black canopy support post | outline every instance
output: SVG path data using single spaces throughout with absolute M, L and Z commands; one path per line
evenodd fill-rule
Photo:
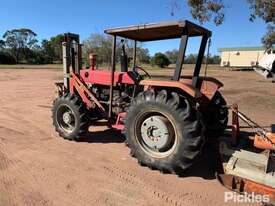
M 182 69 L 183 61 L 184 63 L 185 54 L 187 46 L 188 39 L 188 35 L 183 35 L 181 38 L 181 40 L 180 45 L 178 58 L 176 64 L 176 68 L 174 73 L 173 80 L 178 81 L 180 78 Z
M 136 66 L 136 62 L 137 52 L 137 42 L 135 39 L 134 43 L 133 56 L 133 68 L 137 67 Z
M 109 106 L 109 111 L 108 116 L 110 120 L 112 116 L 112 111 L 113 95 L 113 90 L 114 80 L 114 76 L 116 64 L 116 35 L 113 35 L 112 52 L 111 73 L 111 80 L 110 89 Z
M 192 81 L 192 85 L 197 88 L 198 88 L 199 85 L 198 84 L 199 76 L 201 68 L 201 67 L 203 60 L 206 47 L 208 39 L 208 36 L 207 35 L 203 35 L 199 51 L 195 67 Z

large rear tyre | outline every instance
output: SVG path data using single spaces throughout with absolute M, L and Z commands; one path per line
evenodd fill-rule
M 193 164 L 200 154 L 204 141 L 203 134 L 198 112 L 194 111 L 186 99 L 181 98 L 175 93 L 168 94 L 164 89 L 156 94 L 154 91 L 146 91 L 138 95 L 133 101 L 126 116 L 125 125 L 125 133 L 128 146 L 130 147 L 132 156 L 136 157 L 141 165 L 145 165 L 151 168 L 167 172 L 175 173 L 186 169 Z
M 226 101 L 223 97 L 220 92 L 216 92 L 216 93 L 212 99 L 208 107 L 209 107 L 208 113 L 204 115 L 204 120 L 206 132 L 206 137 L 215 137 L 219 136 L 223 134 L 227 127 L 228 121 L 228 110 Z
M 81 101 L 77 96 L 68 94 L 65 94 L 65 95 L 58 98 L 54 101 L 52 111 L 53 124 L 55 128 L 59 135 L 65 139 L 70 140 L 80 140 L 83 136 L 88 130 L 89 125 L 88 122 L 87 113 L 86 109 Z

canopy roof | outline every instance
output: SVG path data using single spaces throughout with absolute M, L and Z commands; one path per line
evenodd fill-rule
M 168 39 L 179 38 L 183 35 L 195 36 L 199 36 L 206 35 L 211 36 L 211 31 L 208 30 L 200 26 L 186 20 L 178 20 L 180 21 L 163 22 L 138 25 L 125 27 L 109 29 L 105 30 L 105 33 L 118 36 L 129 39 L 140 41 L 142 42 L 147 41 L 161 40 Z

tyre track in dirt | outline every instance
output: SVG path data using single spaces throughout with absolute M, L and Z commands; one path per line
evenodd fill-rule
M 14 181 L 9 174 L 8 176 L 6 171 L 13 163 L 7 156 L 4 152 L 4 146 L 0 139 L 0 183 L 2 184 L 0 188 L 0 203 L 4 205 L 16 206 L 15 205 L 15 201 L 16 195 L 10 187 L 11 187 L 14 185 Z
M 15 156 L 20 157 L 23 153 L 24 159 L 29 158 L 33 158 L 27 154 L 34 154 L 38 157 L 43 156 L 46 154 L 55 154 L 62 155 L 70 153 L 70 150 L 64 146 L 64 142 L 68 146 L 75 143 L 77 147 L 77 143 L 70 142 L 62 140 L 58 141 L 45 141 L 42 144 L 41 140 L 45 140 L 45 138 L 42 139 L 37 137 L 40 136 L 44 137 L 47 136 L 51 136 L 57 138 L 56 136 L 52 135 L 53 130 L 49 130 L 45 127 L 36 126 L 34 121 L 32 121 L 22 118 L 20 118 L 20 125 L 22 124 L 21 130 L 25 132 L 18 132 L 8 127 L 2 127 L 5 133 L 10 134 L 16 134 L 17 138 L 20 136 L 25 138 L 21 141 L 8 141 L 8 143 L 15 143 L 20 152 Z M 49 170 L 48 173 L 44 172 L 43 163 L 42 166 L 37 164 L 35 165 L 23 159 L 20 163 L 21 167 L 15 168 L 16 172 L 13 173 L 13 176 L 18 176 L 29 181 L 24 184 L 26 185 L 35 185 L 38 183 L 43 184 L 52 182 L 54 184 L 48 184 L 45 186 L 54 188 L 56 186 L 54 183 L 59 181 L 59 184 L 66 185 L 66 188 L 61 188 L 64 192 L 68 194 L 66 199 L 59 200 L 64 204 L 69 205 L 72 202 L 77 202 L 80 200 L 87 203 L 87 205 L 96 205 L 96 202 L 93 197 L 90 197 L 89 195 L 79 191 L 79 189 L 75 190 L 74 185 L 72 184 L 69 176 L 65 178 L 60 178 L 54 170 Z M 43 196 L 38 192 L 31 192 L 20 190 L 25 195 L 25 199 L 26 205 L 47 205 L 47 201 L 42 198 Z M 20 117 L 21 117 L 20 112 L 10 111 L 6 113 L 14 119 Z M 33 174 L 33 178 L 28 176 L 22 171 L 27 171 Z M 41 191 L 43 191 L 52 196 L 55 195 L 52 193 L 48 193 L 46 189 Z M 24 149 L 17 146 L 24 145 Z M 42 188 L 32 187 L 38 190 Z M 24 164 L 28 164 L 28 167 L 25 167 Z M 32 129 L 27 131 L 27 128 L 32 128 Z M 17 183 L 17 187 L 23 189 L 18 185 Z M 47 139 L 53 140 L 53 138 L 49 138 Z M 36 196 L 31 194 L 36 193 Z M 56 160 L 57 163 L 60 160 Z M 35 181 L 36 177 L 38 181 Z M 12 199 L 18 199 L 17 197 Z M 13 121 L 12 125 L 15 123 Z
M 0 178 L 2 183 L 5 187 L 0 187 L 3 189 L 2 194 L 4 198 L 7 198 L 7 204 L 4 205 L 18 206 L 17 205 L 24 206 L 24 205 L 28 206 L 30 205 L 37 206 L 51 206 L 50 201 L 45 198 L 39 191 L 39 186 L 33 177 L 29 172 L 29 167 L 21 161 L 14 158 L 7 158 L 13 156 L 5 151 L 5 146 L 2 142 L 0 145 L 0 167 L 1 173 Z
M 5 171 L 2 170 L 1 173 L 2 185 L 0 185 L 3 189 L 3 193 L 8 199 L 8 203 L 4 205 L 27 205 L 40 206 L 54 205 L 49 203 L 50 201 L 48 200 L 41 194 L 39 186 L 33 175 L 34 174 L 29 173 L 30 171 L 29 165 L 26 165 L 23 161 L 19 161 L 20 155 L 18 155 L 22 149 L 25 151 L 32 151 L 35 144 L 42 139 L 36 137 L 42 136 L 43 137 L 50 135 L 47 132 L 40 128 L 37 124 L 27 119 L 28 115 L 27 115 L 20 111 L 20 108 L 14 107 L 8 105 L 4 108 L 1 108 L 1 112 L 2 114 L 0 120 L 0 137 L 2 141 L 0 147 L 1 157 L 1 168 L 6 167 Z M 14 154 L 9 153 L 6 148 L 11 148 L 10 144 L 14 146 L 11 146 L 18 149 Z
M 164 205 L 181 206 L 189 205 L 191 202 L 187 200 L 189 199 L 183 199 L 188 195 L 190 195 L 195 198 L 202 198 L 194 194 L 186 193 L 185 195 L 173 194 L 168 193 L 163 191 L 156 186 L 151 183 L 146 182 L 146 180 L 139 176 L 135 175 L 135 174 L 128 171 L 123 170 L 117 166 L 113 165 L 113 167 L 103 166 L 104 170 L 108 173 L 109 176 L 118 178 L 127 184 L 129 184 L 136 187 L 139 187 L 148 192 L 157 199 L 159 199 Z M 198 205 L 200 204 L 196 204 L 194 205 Z
M 192 199 L 196 199 L 197 202 L 201 202 L 202 203 L 206 201 L 211 205 L 215 205 L 219 202 L 211 199 L 207 193 L 200 193 L 200 191 L 185 190 L 185 188 L 181 188 L 181 190 L 179 190 L 179 186 L 178 182 L 185 179 L 176 174 L 166 174 L 160 171 L 156 170 L 151 170 L 145 166 L 142 166 L 147 172 L 145 176 L 143 176 L 139 174 L 140 172 L 136 170 L 126 170 L 127 168 L 122 169 L 122 167 L 114 166 L 115 170 L 121 171 L 122 174 L 126 174 L 130 177 L 132 177 L 138 179 L 144 183 L 144 184 L 148 184 L 149 180 L 154 180 L 155 184 L 149 184 L 149 188 L 150 187 L 155 188 L 163 187 L 167 190 L 162 190 L 161 192 L 165 194 L 166 192 L 168 196 L 175 197 L 176 201 L 180 201 L 179 202 L 183 201 L 184 205 L 191 202 L 193 202 Z M 159 175 L 163 176 L 160 180 L 155 178 Z M 140 165 L 138 165 L 138 160 L 134 159 L 135 163 L 140 167 Z M 193 206 L 196 203 L 192 203 Z M 189 202 L 188 201 L 189 198 Z
M 0 111 L 4 113 L 4 114 L 0 119 L 0 137 L 5 140 L 8 141 L 16 142 L 17 146 L 19 143 L 23 144 L 28 141 L 27 147 L 31 146 L 31 145 L 36 143 L 38 141 L 43 141 L 52 139 L 54 137 L 53 133 L 46 129 L 46 125 L 41 125 L 37 122 L 30 119 L 29 120 L 23 112 L 17 110 L 7 109 L 4 111 Z M 18 139 L 18 136 L 20 136 L 23 138 Z M 9 135 L 9 138 L 7 138 L 7 135 Z

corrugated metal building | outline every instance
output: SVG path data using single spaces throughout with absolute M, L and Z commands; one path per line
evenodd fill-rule
M 264 55 L 265 49 L 264 47 L 237 47 L 233 48 L 221 48 L 217 50 L 222 53 L 221 54 L 221 66 L 226 67 L 226 66 L 231 67 L 250 67 L 256 65 L 257 63 L 262 57 Z

